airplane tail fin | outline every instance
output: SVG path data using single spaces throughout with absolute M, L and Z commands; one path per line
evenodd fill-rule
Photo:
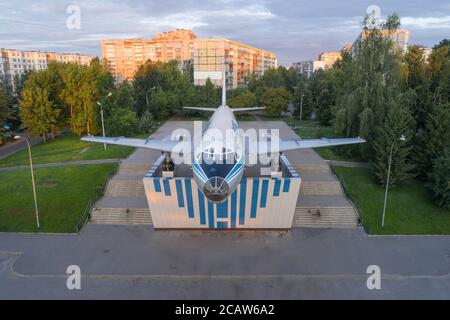
M 224 68 L 223 72 L 223 76 L 222 93 L 222 106 L 225 106 L 226 104 L 226 73 Z

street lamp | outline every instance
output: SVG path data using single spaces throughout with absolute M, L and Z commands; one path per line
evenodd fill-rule
M 29 156 L 30 167 L 32 180 L 33 193 L 34 197 L 35 211 L 37 228 L 40 228 L 39 218 L 39 214 L 37 200 L 36 192 L 34 175 L 33 168 L 31 151 L 31 147 L 29 142 L 27 138 L 26 137 L 22 137 L 17 135 L 13 138 L 17 140 L 22 138 L 25 139 L 26 142 L 28 146 Z
M 105 132 L 104 119 L 102 103 L 101 104 L 98 100 L 97 105 L 99 105 L 101 109 L 101 116 L 102 128 L 103 138 L 105 138 Z M 110 97 L 112 94 L 113 93 L 109 92 L 106 98 Z M 104 150 L 106 150 L 106 143 L 104 143 Z
M 389 185 L 390 173 L 391 169 L 392 155 L 394 145 L 396 141 L 397 140 L 394 140 L 391 146 L 390 153 L 388 169 L 388 173 L 387 178 L 385 192 L 384 201 L 384 205 L 382 215 L 382 219 L 381 226 L 384 227 L 385 214 L 387 202 L 388 189 Z M 404 135 L 400 135 L 402 136 L 398 139 L 401 141 L 405 141 L 406 139 Z
M 300 107 L 299 120 L 302 120 L 302 110 L 303 100 L 304 94 L 301 90 L 301 96 Z

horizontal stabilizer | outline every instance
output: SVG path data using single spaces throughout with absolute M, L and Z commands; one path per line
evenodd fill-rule
M 263 107 L 252 107 L 248 108 L 232 108 L 231 110 L 234 112 L 252 111 L 262 110 L 266 109 Z
M 201 111 L 214 112 L 218 109 L 216 108 L 210 108 L 194 107 L 184 107 L 182 108 L 186 109 Z

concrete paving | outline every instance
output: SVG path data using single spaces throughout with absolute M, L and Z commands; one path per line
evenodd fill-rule
M 151 226 L 115 226 L 89 225 L 78 235 L 56 235 L 0 234 L 0 299 L 25 298 L 54 298 L 75 299 L 79 298 L 144 299 L 302 299 L 360 299 L 401 298 L 408 299 L 427 298 L 450 299 L 450 236 L 388 237 L 369 237 L 357 229 L 349 230 L 327 229 L 294 229 L 288 233 L 241 231 L 232 232 L 190 231 L 153 231 Z M 78 265 L 81 269 L 82 276 L 81 290 L 67 290 L 65 272 L 68 265 Z M 381 290 L 369 290 L 366 285 L 367 277 L 366 270 L 369 265 L 378 265 L 381 269 Z

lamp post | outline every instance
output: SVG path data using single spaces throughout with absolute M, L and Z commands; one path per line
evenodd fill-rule
M 385 215 L 386 208 L 387 204 L 387 199 L 388 191 L 390 176 L 391 167 L 392 157 L 393 148 L 396 141 L 397 140 L 394 140 L 391 146 L 389 159 L 388 172 L 386 183 L 384 201 L 384 205 L 382 215 L 382 219 L 381 226 L 384 227 Z M 401 141 L 405 141 L 406 139 L 404 135 L 400 135 L 402 136 L 398 139 Z
M 302 110 L 303 100 L 304 94 L 301 90 L 301 96 L 300 107 L 299 120 L 302 120 Z
M 32 185 L 33 189 L 34 201 L 35 208 L 36 222 L 37 228 L 40 228 L 39 215 L 37 200 L 36 192 L 34 175 L 33 168 L 31 151 L 31 147 L 29 142 L 27 138 L 26 137 L 22 137 L 17 135 L 13 138 L 17 140 L 22 138 L 26 141 L 28 148 L 29 155 L 30 171 L 31 169 Z
M 101 110 L 100 109 L 101 117 L 102 128 L 103 138 L 105 138 L 105 132 L 104 119 L 102 103 L 101 104 L 98 100 L 97 104 L 100 106 Z M 107 96 L 108 97 L 110 97 L 112 94 L 110 91 Z M 106 143 L 104 143 L 104 150 L 106 150 Z

